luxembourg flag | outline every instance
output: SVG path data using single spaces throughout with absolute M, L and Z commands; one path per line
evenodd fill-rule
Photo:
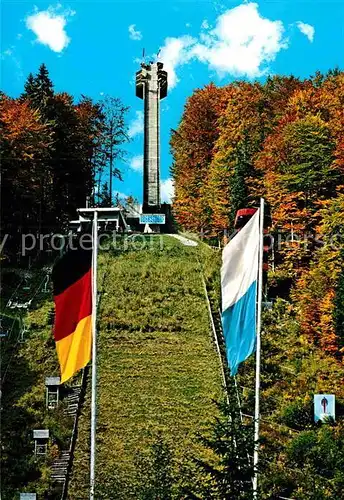
M 223 249 L 221 276 L 222 304 L 222 324 L 226 347 L 227 358 L 232 376 L 236 375 L 240 363 L 246 359 L 254 352 L 256 344 L 256 307 L 258 272 L 258 260 L 260 239 L 259 218 L 260 211 L 259 208 L 248 222 Z

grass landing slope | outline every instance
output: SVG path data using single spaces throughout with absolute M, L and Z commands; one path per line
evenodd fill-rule
M 98 385 L 99 389 L 98 412 L 97 484 L 99 488 L 96 498 L 132 498 L 138 461 L 142 459 L 159 432 L 173 448 L 177 461 L 185 466 L 199 446 L 194 434 L 202 431 L 213 418 L 215 409 L 212 399 L 218 400 L 221 395 L 221 379 L 218 359 L 213 345 L 206 303 L 202 285 L 198 255 L 204 251 L 199 247 L 186 247 L 171 237 L 150 236 L 146 242 L 146 248 L 136 250 L 132 248 L 117 254 L 105 252 L 99 258 L 99 272 L 103 290 L 99 311 Z M 80 420 L 79 433 L 69 494 L 70 500 L 87 498 L 89 466 L 89 397 Z M 101 495 L 102 487 L 113 484 L 114 494 Z

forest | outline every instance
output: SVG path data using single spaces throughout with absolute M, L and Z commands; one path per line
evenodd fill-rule
M 89 197 L 90 203 L 100 205 L 113 201 L 114 181 L 123 179 L 116 161 L 125 156 L 124 144 L 130 140 L 127 131 L 126 116 L 128 109 L 117 97 L 107 97 L 98 103 L 83 95 L 78 103 L 74 103 L 74 98 L 66 92 L 56 93 L 47 68 L 42 63 L 36 75 L 29 74 L 22 95 L 18 98 L 12 98 L 0 92 L 0 118 L 1 136 L 0 143 L 1 165 L 1 225 L 2 235 L 8 235 L 5 248 L 7 258 L 11 260 L 19 248 L 21 235 L 30 233 L 37 234 L 65 231 L 68 226 L 68 221 L 76 216 L 76 208 L 86 206 L 86 198 Z
M 178 224 L 185 230 L 196 232 L 208 238 L 219 237 L 232 226 L 238 209 L 256 205 L 260 196 L 264 197 L 269 207 L 272 222 L 269 229 L 274 241 L 269 277 L 270 297 L 292 297 L 303 332 L 326 352 L 330 353 L 341 362 L 344 351 L 344 310 L 342 306 L 344 287 L 342 238 L 344 226 L 344 73 L 335 69 L 324 75 L 318 73 L 310 79 L 300 80 L 294 77 L 269 77 L 265 83 L 235 82 L 224 87 L 218 87 L 212 84 L 195 91 L 187 101 L 178 130 L 172 131 L 171 146 L 174 160 L 172 168 L 175 185 L 174 212 Z

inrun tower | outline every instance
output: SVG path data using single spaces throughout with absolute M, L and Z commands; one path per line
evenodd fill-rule
M 167 72 L 163 70 L 163 63 L 158 62 L 148 64 L 142 63 L 141 70 L 136 73 L 136 96 L 144 100 L 144 159 L 143 182 L 143 213 L 153 213 L 159 211 L 160 205 L 160 100 L 166 97 L 167 93 Z

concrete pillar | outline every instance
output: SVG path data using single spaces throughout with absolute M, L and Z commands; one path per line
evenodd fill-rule
M 160 205 L 160 100 L 167 96 L 167 72 L 163 70 L 163 64 L 159 62 L 146 64 L 141 64 L 141 70 L 136 73 L 136 96 L 144 100 L 144 152 L 143 191 L 143 213 L 153 213 L 159 211 Z

